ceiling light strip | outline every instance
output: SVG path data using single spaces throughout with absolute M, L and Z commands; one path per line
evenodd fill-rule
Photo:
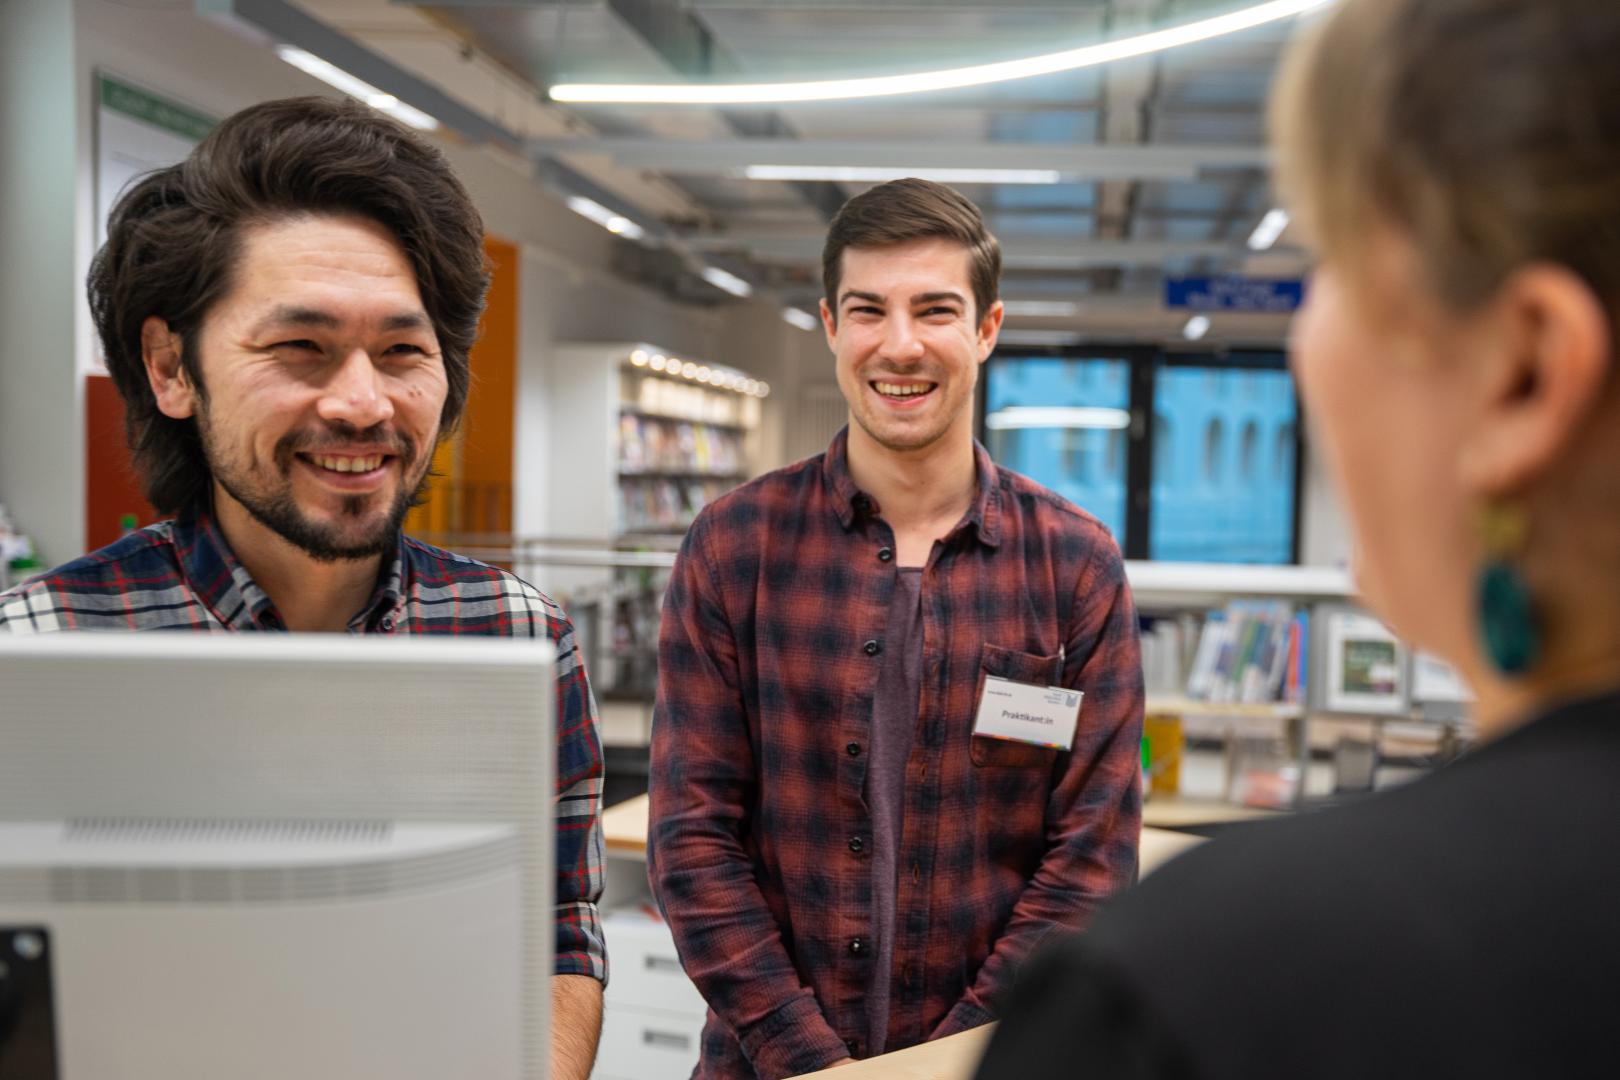
M 1285 20 L 1333 2 L 1329 0 L 1269 0 L 1228 13 L 1146 33 L 1039 56 L 953 69 L 898 75 L 822 81 L 743 84 L 559 84 L 552 87 L 549 96 L 557 102 L 587 104 L 655 104 L 724 105 L 785 104 L 890 96 L 966 88 L 1066 72 L 1182 47 Z
M 440 125 L 437 119 L 401 101 L 394 95 L 386 92 L 307 51 L 290 45 L 278 45 L 275 50 L 278 57 L 287 63 L 352 97 L 417 130 L 430 131 L 437 130 Z
M 991 184 L 1058 184 L 1063 178 L 1058 170 L 1043 169 L 951 168 L 920 168 L 916 169 L 856 166 L 759 164 L 746 166 L 742 177 L 751 180 L 787 181 L 817 181 L 859 183 L 879 183 L 902 178 L 924 179 L 946 184 L 986 183 Z

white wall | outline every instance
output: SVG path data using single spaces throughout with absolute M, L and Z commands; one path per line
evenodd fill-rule
M 80 333 L 75 296 L 82 294 L 80 256 L 75 241 L 79 199 L 88 197 L 76 153 L 77 122 L 88 87 L 76 79 L 74 60 L 74 4 L 68 0 L 8 0 L 0 6 L 0 328 L 0 495 L 19 527 L 33 536 L 45 560 L 62 560 L 80 553 L 84 528 L 84 458 L 76 361 Z
M 1301 564 L 1344 567 L 1350 565 L 1352 550 L 1348 522 L 1337 494 L 1333 489 L 1321 464 L 1319 455 L 1307 453 L 1306 472 L 1303 489 L 1301 516 Z
M 576 262 L 539 245 L 527 244 L 522 248 L 519 396 L 515 446 L 515 531 L 523 536 L 584 537 L 602 516 L 596 512 L 576 518 L 549 480 L 553 456 L 578 455 L 582 468 L 595 469 L 591 456 L 607 455 L 616 433 L 603 429 L 586 445 L 570 445 L 574 437 L 560 438 L 552 430 L 553 383 L 557 377 L 560 345 L 594 342 L 645 342 L 676 354 L 706 359 L 716 358 L 721 328 L 728 317 L 723 310 L 680 306 L 657 294 L 614 277 L 605 270 Z

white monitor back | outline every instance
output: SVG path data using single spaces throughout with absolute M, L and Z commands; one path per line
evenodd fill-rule
M 0 923 L 39 923 L 51 936 L 61 1080 L 142 1077 L 271 1077 L 545 1076 L 548 1058 L 554 879 L 554 651 L 548 641 L 489 638 L 353 638 L 345 636 L 67 633 L 0 639 Z

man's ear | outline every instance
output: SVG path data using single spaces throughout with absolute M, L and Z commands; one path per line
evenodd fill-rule
M 183 343 L 179 335 L 172 332 L 164 319 L 151 315 L 143 321 L 141 333 L 142 359 L 159 411 L 172 419 L 182 419 L 195 415 L 197 401 L 196 391 L 182 361 Z
M 1515 272 L 1498 291 L 1481 317 L 1484 339 L 1478 354 L 1460 362 L 1485 364 L 1482 408 L 1462 448 L 1459 476 L 1467 489 L 1483 497 L 1503 496 L 1521 491 L 1539 479 L 1568 447 L 1604 393 L 1612 358 L 1613 340 L 1606 313 L 1587 282 L 1565 267 L 1538 263 Z
M 1005 315 L 1005 307 L 1002 301 L 996 300 L 981 318 L 978 330 L 978 360 L 982 364 L 994 350 Z
M 824 297 L 820 302 L 819 307 L 820 315 L 829 348 L 836 353 L 837 317 Z

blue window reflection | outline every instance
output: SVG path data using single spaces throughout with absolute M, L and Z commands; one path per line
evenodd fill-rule
M 1148 553 L 1153 559 L 1232 563 L 1289 563 L 1293 558 L 1295 475 L 1297 469 L 1296 402 L 1291 376 L 1286 370 L 1162 367 L 1157 371 L 1154 402 L 1157 416 Z
M 1094 515 L 1125 545 L 1127 474 L 1127 427 L 1130 390 L 1130 364 L 1125 360 L 1016 356 L 999 358 L 987 369 L 985 439 L 995 461 L 1039 482 Z

